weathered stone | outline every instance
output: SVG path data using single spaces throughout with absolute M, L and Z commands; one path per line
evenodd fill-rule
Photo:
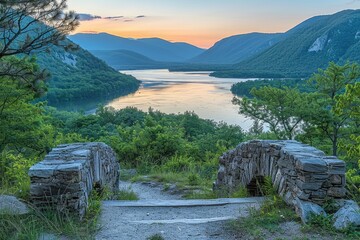
M 117 190 L 119 182 L 119 173 L 120 169 L 115 153 L 110 147 L 103 143 L 76 143 L 78 144 L 61 145 L 51 151 L 45 158 L 45 160 L 31 167 L 29 171 L 29 175 L 31 180 L 30 192 L 31 196 L 30 198 L 34 205 L 40 208 L 52 206 L 60 210 L 65 210 L 77 213 L 81 218 L 85 213 L 88 202 L 88 197 L 94 186 L 99 187 L 105 187 L 111 190 Z
M 0 215 L 2 214 L 21 215 L 29 213 L 29 209 L 26 204 L 18 200 L 16 197 L 7 195 L 0 195 Z
M 299 199 L 296 199 L 295 208 L 295 209 L 297 213 L 300 217 L 303 223 L 307 223 L 310 219 L 312 215 L 326 215 L 326 213 L 322 207 L 314 203 L 306 201 L 303 201 Z
M 246 187 L 254 178 L 259 176 L 270 177 L 275 188 L 280 196 L 284 198 L 287 203 L 294 206 L 295 198 L 319 204 L 323 204 L 328 197 L 336 199 L 345 195 L 345 163 L 335 157 L 327 156 L 323 152 L 312 147 L 295 141 L 263 141 L 257 140 L 243 143 L 235 149 L 224 154 L 220 159 L 220 164 L 218 174 L 218 178 L 214 185 L 214 189 L 226 188 L 230 191 L 236 189 L 239 185 Z
M 343 197 L 346 195 L 346 189 L 342 187 L 332 187 L 328 189 L 327 194 L 329 196 L 338 198 Z
M 327 166 L 325 162 L 320 158 L 316 158 L 314 157 L 312 158 L 301 156 L 296 158 L 296 168 L 299 170 L 313 173 L 317 173 L 326 172 L 327 170 Z
M 305 190 L 317 190 L 321 188 L 322 184 L 322 182 L 303 182 L 299 180 L 297 180 L 296 183 L 299 188 Z
M 337 211 L 334 215 L 333 217 L 334 223 L 334 227 L 339 230 L 345 229 L 351 225 L 358 227 L 360 227 L 360 209 L 357 203 L 353 201 L 344 201 L 344 206 Z

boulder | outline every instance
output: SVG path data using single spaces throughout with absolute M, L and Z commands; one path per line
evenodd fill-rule
M 29 209 L 26 204 L 17 199 L 16 197 L 7 195 L 0 195 L 0 214 L 22 215 L 29 213 Z
M 308 223 L 309 220 L 312 215 L 322 215 L 326 216 L 326 213 L 324 209 L 320 206 L 314 203 L 306 201 L 303 201 L 297 198 L 295 202 L 295 209 L 297 213 L 300 217 L 303 223 Z
M 359 227 L 360 225 L 360 208 L 356 202 L 349 200 L 348 200 L 344 202 L 344 206 L 343 206 L 333 215 L 334 225 L 333 225 L 336 229 L 340 230 L 344 229 L 352 225 Z

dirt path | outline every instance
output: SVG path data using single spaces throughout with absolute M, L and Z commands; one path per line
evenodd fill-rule
M 95 239 L 141 240 L 146 239 L 155 234 L 161 234 L 165 239 L 176 240 L 188 239 L 201 240 L 214 239 L 218 240 L 222 239 L 230 240 L 235 239 L 226 229 L 227 223 L 230 219 L 234 219 L 240 216 L 247 216 L 249 207 L 258 205 L 260 200 L 255 198 L 239 200 L 220 199 L 216 200 L 181 200 L 180 196 L 168 194 L 162 191 L 161 187 L 154 184 L 131 183 L 121 182 L 121 188 L 128 188 L 129 186 L 139 195 L 140 201 L 104 201 L 102 207 L 102 213 L 101 218 L 102 228 Z

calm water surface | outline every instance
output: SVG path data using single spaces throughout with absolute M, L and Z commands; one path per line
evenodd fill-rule
M 123 73 L 132 75 L 143 82 L 138 91 L 132 94 L 112 100 L 108 105 L 117 109 L 121 109 L 130 106 L 146 111 L 150 108 L 166 113 L 182 113 L 186 111 L 193 111 L 202 118 L 218 121 L 223 121 L 230 124 L 235 124 L 241 126 L 244 130 L 248 130 L 252 126 L 252 121 L 238 114 L 238 107 L 233 105 L 231 102 L 233 95 L 230 91 L 232 84 L 242 81 L 245 81 L 249 79 L 222 79 L 210 77 L 208 72 L 197 73 L 185 72 L 170 72 L 167 70 L 134 70 L 130 71 L 121 71 Z

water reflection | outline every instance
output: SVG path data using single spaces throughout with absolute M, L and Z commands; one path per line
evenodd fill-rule
M 193 111 L 201 117 L 207 119 L 211 119 L 217 121 L 223 121 L 230 124 L 235 124 L 240 126 L 247 131 L 253 122 L 238 114 L 238 108 L 231 103 L 233 96 L 230 91 L 231 85 L 237 82 L 249 79 L 219 79 L 210 77 L 208 72 L 197 73 L 169 72 L 166 70 L 136 70 L 132 71 L 122 71 L 123 73 L 132 75 L 143 82 L 139 90 L 133 94 L 117 98 L 110 102 L 107 106 L 111 106 L 117 109 L 121 109 L 130 106 L 138 108 L 146 112 L 150 107 L 156 110 L 167 113 L 182 113 L 186 111 Z

